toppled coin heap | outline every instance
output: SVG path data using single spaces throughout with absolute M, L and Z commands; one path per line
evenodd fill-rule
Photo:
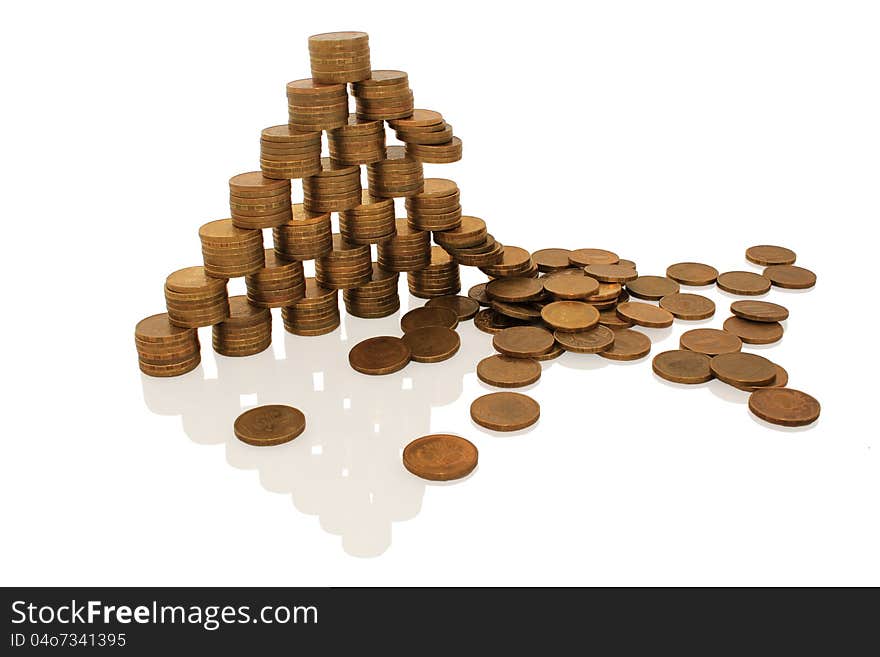
M 402 336 L 378 336 L 358 343 L 348 354 L 352 368 L 369 376 L 396 372 L 411 362 L 434 363 L 453 357 L 459 349 L 458 323 L 472 318 L 477 328 L 492 335 L 497 354 L 477 364 L 477 377 L 487 385 L 506 389 L 534 384 L 541 377 L 541 363 L 567 351 L 621 361 L 639 360 L 651 353 L 651 338 L 633 327 L 664 328 L 679 320 L 702 320 L 714 316 L 715 304 L 705 296 L 681 291 L 681 287 L 714 285 L 730 295 L 762 296 L 772 288 L 807 289 L 816 283 L 814 272 L 795 265 L 796 253 L 782 246 L 762 245 L 747 248 L 746 259 L 764 271 L 723 271 L 697 261 L 671 264 L 664 275 L 639 275 L 635 262 L 600 248 L 547 248 L 533 252 L 498 241 L 481 218 L 463 214 L 461 190 L 452 179 L 425 176 L 424 165 L 460 161 L 463 144 L 439 111 L 416 108 L 406 72 L 371 68 L 368 34 L 361 32 L 334 32 L 309 37 L 311 77 L 287 83 L 288 123 L 260 131 L 259 169 L 229 178 L 230 217 L 205 223 L 199 230 L 203 264 L 171 273 L 165 283 L 166 311 L 139 321 L 134 334 L 140 369 L 149 376 L 177 376 L 195 369 L 201 360 L 197 328 L 211 326 L 213 350 L 224 356 L 247 356 L 267 349 L 271 342 L 272 308 L 279 308 L 286 331 L 307 337 L 329 333 L 340 325 L 339 289 L 349 314 L 365 318 L 386 317 L 400 310 L 399 273 L 405 272 L 410 294 L 429 301 L 401 318 Z M 808 425 L 819 417 L 819 404 L 808 394 L 786 388 L 788 372 L 762 356 L 741 352 L 743 344 L 772 344 L 782 337 L 788 310 L 770 302 L 744 299 L 733 303 L 721 329 L 697 328 L 682 334 L 679 349 L 657 354 L 652 367 L 658 377 L 680 384 L 699 384 L 715 378 L 752 394 L 748 406 L 757 418 L 784 426 Z M 464 439 L 442 435 L 416 441 L 403 455 L 407 469 L 430 480 L 466 476 L 476 466 L 476 449 Z M 498 392 L 474 400 L 470 413 L 475 424 L 497 431 L 516 431 L 534 424 L 541 414 L 537 402 L 520 393 Z M 294 439 L 306 427 L 301 412 L 287 407 L 265 407 L 246 412 L 236 425 L 236 436 L 254 445 L 270 445 Z M 460 265 L 479 268 L 490 279 L 461 296 Z M 228 298 L 227 279 L 244 277 L 248 295 Z M 302 203 L 292 203 L 292 180 L 301 180 Z M 395 198 L 403 198 L 406 217 L 396 217 Z M 402 144 L 387 144 L 386 123 Z M 263 229 L 272 229 L 272 248 L 265 248 Z M 313 261 L 314 276 L 305 277 L 304 262 Z M 332 213 L 338 213 L 338 233 L 333 231 Z M 348 83 L 356 106 L 351 113 Z M 321 152 L 324 131 L 329 153 Z

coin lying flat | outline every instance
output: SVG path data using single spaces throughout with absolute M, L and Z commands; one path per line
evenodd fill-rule
M 806 393 L 794 389 L 786 388 L 765 387 L 755 391 L 750 395 L 748 405 L 751 412 L 758 417 L 768 422 L 778 425 L 792 427 L 803 426 L 813 423 L 818 419 L 821 409 L 819 402 L 814 398 Z
M 599 321 L 599 311 L 591 305 L 580 301 L 555 301 L 544 306 L 541 310 L 541 318 L 549 325 L 558 331 L 583 331 L 597 326 Z
M 246 411 L 236 418 L 233 429 L 235 436 L 241 441 L 254 446 L 270 446 L 279 445 L 293 440 L 304 431 L 306 423 L 304 414 L 298 409 L 284 405 L 263 405 Z
M 615 340 L 615 335 L 613 331 L 605 326 L 599 325 L 591 329 L 584 331 L 573 332 L 559 331 L 555 332 L 554 336 L 563 349 L 570 352 L 591 354 L 603 352 L 611 348 Z
M 718 270 L 713 267 L 701 263 L 689 262 L 683 262 L 670 265 L 667 269 L 666 276 L 681 284 L 692 286 L 701 286 L 714 284 L 719 274 Z
M 480 308 L 480 303 L 471 298 L 458 295 L 448 295 L 429 299 L 424 306 L 430 308 L 437 307 L 448 308 L 457 314 L 459 322 L 470 319 L 476 315 Z
M 465 477 L 476 468 L 478 460 L 478 450 L 470 441 L 458 436 L 446 434 L 434 434 L 419 438 L 411 442 L 404 448 L 402 457 L 404 466 L 411 473 L 424 479 L 438 481 L 447 481 Z
M 675 293 L 661 298 L 659 304 L 660 308 L 669 311 L 674 317 L 684 320 L 699 320 L 708 318 L 714 315 L 715 309 L 715 303 L 710 299 L 700 295 L 685 293 Z
M 532 358 L 514 358 L 498 354 L 485 358 L 478 363 L 476 371 L 478 378 L 489 385 L 505 388 L 515 388 L 529 385 L 535 382 L 540 378 L 542 371 L 540 363 Z
M 670 350 L 659 354 L 652 360 L 652 368 L 655 374 L 669 381 L 682 384 L 698 384 L 711 380 L 714 376 L 710 367 L 710 356 L 696 352 L 685 350 Z
M 689 330 L 680 336 L 680 348 L 712 356 L 727 353 L 739 352 L 742 347 L 742 342 L 739 337 L 722 330 L 706 328 Z
M 784 247 L 772 245 L 760 245 L 750 247 L 746 250 L 745 255 L 746 259 L 756 264 L 764 266 L 793 264 L 796 259 L 796 253 L 793 251 Z
M 600 282 L 611 283 L 623 283 L 634 280 L 638 277 L 637 271 L 628 265 L 612 264 L 598 264 L 594 265 L 589 265 L 584 268 L 585 273 Z
M 527 322 L 510 317 L 498 312 L 491 308 L 486 308 L 478 312 L 474 319 L 474 324 L 476 328 L 486 333 L 495 334 L 507 328 L 524 325 Z
M 412 310 L 408 312 L 401 317 L 401 328 L 405 333 L 415 329 L 430 326 L 443 326 L 447 328 L 454 329 L 458 324 L 458 316 L 456 312 L 448 308 L 423 306 Z
M 733 314 L 744 319 L 759 322 L 780 322 L 786 320 L 789 316 L 789 310 L 783 306 L 773 303 L 763 301 L 751 300 L 741 300 L 731 304 L 730 309 Z
M 599 282 L 587 275 L 577 276 L 566 275 L 564 276 L 547 277 L 542 279 L 543 285 L 543 289 L 557 299 L 567 299 L 571 300 L 584 299 L 596 294 L 599 290 Z
M 731 384 L 735 387 L 746 392 L 753 392 L 756 390 L 766 387 L 782 388 L 787 386 L 789 379 L 788 372 L 777 363 L 773 363 L 776 373 L 772 382 L 762 386 L 757 386 L 738 384 Z
M 619 329 L 614 331 L 614 344 L 608 349 L 599 353 L 600 356 L 607 359 L 621 361 L 630 361 L 639 359 L 649 354 L 651 349 L 651 342 L 649 337 L 642 333 L 631 329 Z
M 767 267 L 762 274 L 775 286 L 788 289 L 807 289 L 813 287 L 816 283 L 817 278 L 815 273 L 807 269 L 793 265 L 776 265 Z
M 769 291 L 772 282 L 767 278 L 754 272 L 740 271 L 731 271 L 719 275 L 716 281 L 717 287 L 729 293 L 746 296 L 763 294 Z
M 625 302 L 617 305 L 617 314 L 622 318 L 640 326 L 652 328 L 664 328 L 672 325 L 674 318 L 672 314 L 668 311 L 650 304 L 639 302 Z
M 495 349 L 505 355 L 517 358 L 529 358 L 546 353 L 553 349 L 555 340 L 552 333 L 543 328 L 531 326 L 514 326 L 500 331 L 493 337 L 493 345 Z
M 497 392 L 478 397 L 471 405 L 470 410 L 471 418 L 476 424 L 495 431 L 516 431 L 532 425 L 540 418 L 540 408 L 537 402 L 528 396 L 519 393 L 507 392 Z
M 776 375 L 776 370 L 774 364 L 764 357 L 749 353 L 736 352 L 721 354 L 712 358 L 710 364 L 712 372 L 716 378 L 731 385 L 741 385 L 760 386 L 772 383 Z
M 756 322 L 738 317 L 734 316 L 727 319 L 722 326 L 724 330 L 737 336 L 745 343 L 750 344 L 770 344 L 776 342 L 782 338 L 784 332 L 781 324 L 777 322 Z
M 535 278 L 517 277 L 510 277 L 506 278 L 499 278 L 488 283 L 486 287 L 486 294 L 492 299 L 504 302 L 522 302 L 532 300 L 541 296 L 544 288 L 541 281 Z
M 371 375 L 381 375 L 388 374 L 401 370 L 410 360 L 411 353 L 409 347 L 402 339 L 391 336 L 379 336 L 364 340 L 353 347 L 349 353 L 349 361 L 352 368 L 361 373 Z
M 552 360 L 560 356 L 565 353 L 564 348 L 557 342 L 555 342 L 553 348 L 549 351 L 543 354 L 537 356 L 531 357 L 535 360 L 540 362 Z
M 460 337 L 454 330 L 441 326 L 428 326 L 407 331 L 401 340 L 410 348 L 410 359 L 415 362 L 426 363 L 440 362 L 451 358 L 460 348 Z
M 556 248 L 549 248 L 536 251 L 531 254 L 533 260 L 540 272 L 548 272 L 569 267 L 569 256 L 572 252 L 568 249 Z
M 641 299 L 658 301 L 665 296 L 679 292 L 680 288 L 679 283 L 670 278 L 658 276 L 639 276 L 639 277 L 626 283 L 627 291 L 634 297 Z
M 591 265 L 600 265 L 615 264 L 619 262 L 619 258 L 617 254 L 613 252 L 601 249 L 589 248 L 583 248 L 572 251 L 569 256 L 569 260 L 570 264 L 580 267 L 585 267 Z

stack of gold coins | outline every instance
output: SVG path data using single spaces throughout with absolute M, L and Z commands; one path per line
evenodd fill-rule
M 410 293 L 414 296 L 422 298 L 430 298 L 457 294 L 461 289 L 459 269 L 458 263 L 444 250 L 438 246 L 431 246 L 431 262 L 426 268 L 407 272 L 407 281 Z
M 345 289 L 357 286 L 370 281 L 372 269 L 370 257 L 371 253 L 369 245 L 357 245 L 348 243 L 338 234 L 333 234 L 333 248 L 331 252 L 315 260 L 315 279 L 321 287 L 336 289 Z
M 181 375 L 194 369 L 200 364 L 200 345 L 196 329 L 179 327 L 170 323 L 167 313 L 160 313 L 143 319 L 137 324 L 135 332 L 135 342 L 141 371 L 150 376 L 167 377 Z
M 286 331 L 302 336 L 321 335 L 331 332 L 340 325 L 340 315 L 338 305 L 338 290 L 321 287 L 313 277 L 307 277 L 306 282 L 306 292 L 304 297 L 293 304 L 282 308 L 282 317 Z
M 318 34 L 309 37 L 308 43 L 312 75 L 315 81 L 327 83 L 340 83 L 361 81 L 370 77 L 371 73 L 369 41 L 367 33 L 350 31 Z
M 405 197 L 414 195 L 423 191 L 424 183 L 424 176 L 421 162 L 407 155 L 403 146 L 391 146 L 387 149 L 387 158 L 367 165 L 368 183 L 370 194 L 377 198 Z
M 328 131 L 328 143 L 331 161 L 341 165 L 357 165 L 375 162 L 386 158 L 386 144 L 384 126 L 383 121 L 363 120 L 350 115 L 347 125 Z
M 286 124 L 264 129 L 261 133 L 260 148 L 260 158 L 261 170 L 266 177 L 276 179 L 298 179 L 314 175 L 321 171 L 321 131 L 303 132 Z
M 388 239 L 394 235 L 396 229 L 394 199 L 374 199 L 365 190 L 362 194 L 362 204 L 339 213 L 339 223 L 340 233 L 345 240 L 354 244 L 378 244 Z
M 418 230 L 435 231 L 442 231 L 454 229 L 461 224 L 462 211 L 459 188 L 454 181 L 438 178 L 425 178 L 423 192 L 406 198 L 405 203 L 409 224 Z
M 465 215 L 461 217 L 460 225 L 454 229 L 433 233 L 434 241 L 443 247 L 461 265 L 481 267 L 494 265 L 500 263 L 503 257 L 503 245 L 495 240 L 493 236 L 487 233 L 485 221 L 477 217 Z
M 400 301 L 398 291 L 399 273 L 383 270 L 377 263 L 372 263 L 372 275 L 370 281 L 354 288 L 343 290 L 343 299 L 347 312 L 351 315 L 363 318 L 379 318 L 388 316 L 400 309 Z
M 406 144 L 429 145 L 449 144 L 453 138 L 452 126 L 447 123 L 439 112 L 423 109 L 415 109 L 409 116 L 389 121 L 390 126 L 395 129 L 397 138 Z
M 199 230 L 205 270 L 208 275 L 217 278 L 231 278 L 253 273 L 264 266 L 263 236 L 261 230 L 240 228 L 234 225 L 231 219 L 221 219 L 204 224 Z
M 403 272 L 421 269 L 430 265 L 431 257 L 430 233 L 413 229 L 408 224 L 406 219 L 398 218 L 395 222 L 396 233 L 393 237 L 379 244 L 377 249 L 379 266 L 386 270 L 397 272 Z
M 310 79 L 303 79 L 287 83 L 289 125 L 296 130 L 311 132 L 331 129 L 346 125 L 348 120 L 348 97 L 345 84 L 322 84 Z
M 213 325 L 224 320 L 229 315 L 229 308 L 226 285 L 228 279 L 209 277 L 203 266 L 196 266 L 175 271 L 167 277 L 164 289 L 169 321 L 176 326 L 191 328 Z
M 336 212 L 353 208 L 361 204 L 361 185 L 360 168 L 355 165 L 336 165 L 328 158 L 322 158 L 322 171 L 317 174 L 303 180 L 304 206 L 307 210 L 314 212 Z
M 502 257 L 496 264 L 479 267 L 481 271 L 493 278 L 518 276 L 529 277 L 537 277 L 538 273 L 538 269 L 529 252 L 519 247 L 511 246 L 504 246 L 502 249 Z
M 270 308 L 287 306 L 302 298 L 305 292 L 305 280 L 303 266 L 301 262 L 284 258 L 276 253 L 273 249 L 265 249 L 265 267 L 245 278 L 248 298 L 254 305 Z
M 289 180 L 283 179 L 279 180 L 267 178 L 260 172 L 249 172 L 234 176 L 229 180 L 231 217 L 234 225 L 246 229 L 261 229 L 280 225 L 291 219 L 291 188 Z
M 252 304 L 245 295 L 229 297 L 230 314 L 227 319 L 213 326 L 212 330 L 213 346 L 214 350 L 221 355 L 234 357 L 247 356 L 261 352 L 271 345 L 271 313 L 269 309 Z
M 413 112 L 413 94 L 409 87 L 408 77 L 405 72 L 393 70 L 373 70 L 370 78 L 352 84 L 352 94 L 355 98 L 357 116 L 364 119 L 391 120 L 410 116 Z
M 463 148 L 461 139 L 454 136 L 450 142 L 443 144 L 430 145 L 422 144 L 408 143 L 406 147 L 406 155 L 422 162 L 439 164 L 456 162 L 462 159 Z
M 292 218 L 284 224 L 273 229 L 273 241 L 275 253 L 288 260 L 311 260 L 326 254 L 332 249 L 332 239 L 331 216 L 329 212 L 320 213 L 307 211 L 302 204 L 293 204 L 292 209 Z

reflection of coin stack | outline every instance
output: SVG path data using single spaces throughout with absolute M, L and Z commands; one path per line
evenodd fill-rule
M 396 234 L 388 240 L 378 245 L 378 263 L 384 269 L 396 272 L 411 271 L 421 269 L 429 265 L 431 258 L 430 233 L 414 229 L 409 226 L 406 219 L 396 219 Z
M 199 228 L 199 236 L 201 240 L 205 272 L 210 276 L 217 278 L 229 278 L 242 276 L 255 272 L 264 266 L 264 250 L 261 230 L 242 229 L 234 225 L 231 219 L 211 221 Z
M 247 297 L 254 305 L 270 308 L 287 306 L 302 298 L 305 292 L 305 282 L 303 266 L 301 262 L 284 258 L 271 249 L 265 249 L 265 267 L 252 274 L 246 276 Z
M 364 318 L 376 318 L 385 317 L 394 313 L 400 308 L 400 301 L 398 291 L 399 274 L 382 269 L 377 263 L 372 263 L 372 274 L 370 282 L 348 289 L 343 290 L 343 298 L 347 312 L 352 315 Z
M 227 280 L 208 276 L 203 267 L 197 266 L 175 271 L 167 277 L 165 285 L 166 305 L 170 322 L 177 326 L 192 328 L 212 325 L 226 319 L 229 313 L 229 308 L 226 285 Z
M 303 298 L 291 305 L 282 308 L 282 316 L 284 324 L 286 330 L 294 334 L 308 336 L 321 335 L 333 331 L 340 323 L 340 315 L 338 305 L 338 290 L 321 287 L 313 277 L 307 277 L 306 282 L 306 292 Z
M 407 279 L 409 290 L 412 295 L 422 298 L 429 298 L 457 294 L 461 288 L 459 269 L 458 263 L 444 250 L 438 246 L 432 246 L 431 251 L 431 260 L 429 265 L 423 269 L 407 272 Z
M 271 340 L 271 314 L 269 309 L 257 306 L 251 303 L 246 296 L 235 296 L 229 298 L 230 315 L 227 319 L 213 326 L 212 332 L 213 346 L 216 352 L 226 356 L 248 356 L 261 352 L 270 346 Z
M 171 323 L 166 312 L 142 319 L 137 325 L 135 332 L 135 342 L 138 354 L 140 369 L 146 374 L 153 376 L 176 376 L 190 371 L 196 368 L 200 362 L 199 340 L 196 330 L 176 326 Z

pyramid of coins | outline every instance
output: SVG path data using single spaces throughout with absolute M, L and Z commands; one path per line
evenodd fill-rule
M 371 68 L 368 34 L 361 32 L 334 32 L 308 38 L 312 77 L 287 83 L 288 123 L 261 130 L 259 171 L 237 174 L 229 180 L 230 216 L 201 226 L 202 264 L 172 272 L 165 281 L 166 312 L 143 319 L 134 332 L 140 367 L 149 376 L 181 376 L 201 363 L 197 328 L 211 326 L 213 349 L 222 356 L 239 357 L 260 353 L 271 345 L 272 308 L 279 308 L 286 331 L 312 337 L 334 331 L 340 325 L 339 290 L 347 313 L 360 318 L 384 318 L 399 311 L 399 274 L 405 273 L 410 294 L 429 301 L 401 317 L 402 336 L 378 336 L 359 343 L 348 354 L 352 369 L 375 376 L 398 371 L 411 362 L 438 362 L 453 356 L 459 349 L 458 322 L 472 319 L 478 329 L 491 334 L 498 353 L 478 363 L 477 374 L 484 383 L 504 389 L 533 384 L 541 375 L 540 362 L 568 352 L 595 354 L 611 360 L 637 360 L 651 353 L 651 339 L 632 326 L 663 328 L 678 320 L 699 320 L 714 316 L 715 304 L 705 296 L 680 292 L 680 286 L 714 285 L 732 295 L 762 296 L 773 286 L 804 289 L 815 285 L 815 274 L 794 264 L 795 253 L 784 247 L 764 245 L 748 248 L 745 258 L 766 268 L 763 272 L 731 271 L 722 274 L 707 264 L 688 262 L 671 265 L 664 276 L 639 276 L 635 263 L 603 248 L 543 249 L 534 253 L 498 242 L 480 217 L 463 215 L 459 187 L 450 179 L 424 177 L 424 164 L 454 163 L 462 158 L 462 143 L 440 112 L 416 108 L 406 72 Z M 819 417 L 819 403 L 807 394 L 787 388 L 788 373 L 762 356 L 741 352 L 743 344 L 767 344 L 780 340 L 788 311 L 775 303 L 748 299 L 734 302 L 722 329 L 698 328 L 683 333 L 679 348 L 654 357 L 653 372 L 678 384 L 699 384 L 714 378 L 751 393 L 749 409 L 762 420 L 788 426 L 807 425 Z M 477 449 L 463 437 L 441 434 L 417 439 L 404 452 L 404 466 L 429 480 L 463 477 L 476 467 Z M 305 429 L 305 416 L 295 408 L 277 405 L 253 408 L 240 416 L 233 429 L 240 439 L 254 445 L 272 445 L 291 440 Z M 512 431 L 533 425 L 541 414 L 536 402 L 526 395 L 507 391 L 480 396 L 470 408 L 473 421 L 491 430 Z M 461 297 L 460 266 L 477 267 L 490 278 Z M 228 297 L 227 281 L 244 276 L 247 295 Z M 292 180 L 301 180 L 303 203 L 292 203 Z M 395 198 L 404 198 L 405 218 L 397 218 Z M 314 261 L 314 277 L 305 277 L 303 262 Z M 399 144 L 389 146 L 387 130 L 392 129 Z M 272 248 L 265 248 L 264 231 L 270 229 Z M 333 231 L 332 215 L 337 214 L 338 233 Z

